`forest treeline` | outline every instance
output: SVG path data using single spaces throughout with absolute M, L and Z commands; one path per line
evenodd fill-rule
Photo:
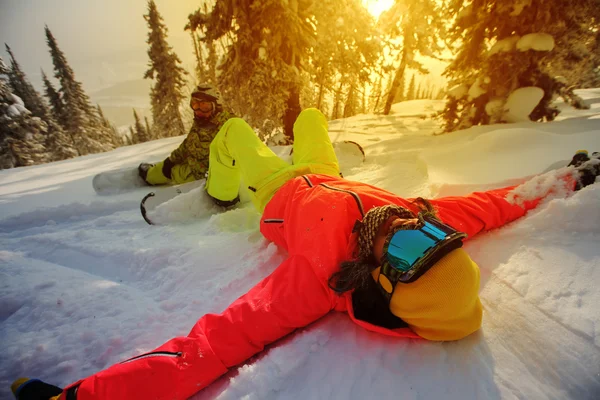
M 552 121 L 560 111 L 551 104 L 559 96 L 574 107 L 585 108 L 585 103 L 572 91 L 576 88 L 600 87 L 600 0 L 501 0 L 398 0 L 376 20 L 358 0 L 216 0 L 200 2 L 197 9 L 191 9 L 187 24 L 181 28 L 188 32 L 193 45 L 196 64 L 194 71 L 185 71 L 180 59 L 168 42 L 167 28 L 153 0 L 149 0 L 143 14 L 148 26 L 148 68 L 143 77 L 152 80 L 150 96 L 152 119 L 142 121 L 134 109 L 135 123 L 126 134 L 120 133 L 105 117 L 99 105 L 93 105 L 48 27 L 44 30 L 55 72 L 50 79 L 43 70 L 44 93 L 40 94 L 32 86 L 8 45 L 9 63 L 0 60 L 0 169 L 41 163 L 110 150 L 116 147 L 185 133 L 185 110 L 189 88 L 200 82 L 213 84 L 219 88 L 229 109 L 253 125 L 263 140 L 277 132 L 284 132 L 288 141 L 293 140 L 292 125 L 301 108 L 317 107 L 332 120 L 362 113 L 389 114 L 393 103 L 415 99 L 445 99 L 445 108 L 438 116 L 445 133 L 475 125 L 518 121 L 524 118 L 535 121 Z M 423 62 L 424 57 L 446 63 L 444 76 L 449 83 L 446 88 L 436 87 L 423 78 L 429 72 Z

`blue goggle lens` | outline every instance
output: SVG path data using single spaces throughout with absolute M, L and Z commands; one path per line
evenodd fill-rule
M 404 230 L 400 230 L 394 233 L 385 250 L 387 261 L 395 268 L 403 272 L 409 271 L 433 249 L 439 244 L 447 239 L 454 237 L 462 239 L 465 235 L 442 223 L 428 218 L 427 220 L 421 219 L 422 225 L 418 229 Z

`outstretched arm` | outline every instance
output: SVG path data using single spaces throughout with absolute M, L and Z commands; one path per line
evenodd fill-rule
M 185 399 L 207 386 L 230 368 L 246 360 L 263 349 L 265 345 L 273 342 L 298 328 L 303 327 L 320 318 L 332 309 L 329 291 L 316 276 L 307 260 L 300 256 L 291 256 L 272 273 L 233 303 L 222 314 L 208 314 L 199 319 L 187 337 L 174 338 L 153 351 L 118 364 L 80 381 L 65 389 L 64 398 L 81 400 L 100 399 Z M 66 395 L 76 393 L 76 398 Z
M 575 184 L 573 176 L 568 175 L 561 177 L 546 177 L 544 182 L 537 182 L 544 177 L 535 177 L 521 185 L 508 187 L 484 192 L 476 192 L 463 197 L 453 196 L 430 201 L 437 210 L 440 218 L 446 223 L 458 230 L 467 233 L 470 239 L 479 233 L 500 227 L 525 215 L 527 211 L 536 208 L 539 203 L 550 194 L 569 193 L 573 191 Z

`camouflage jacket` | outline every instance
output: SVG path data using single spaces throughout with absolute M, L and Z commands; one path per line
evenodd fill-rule
M 180 164 L 187 164 L 190 168 L 191 172 L 197 180 L 205 177 L 205 174 L 208 170 L 210 144 L 224 123 L 231 118 L 236 116 L 226 111 L 222 111 L 208 120 L 202 120 L 194 119 L 194 123 L 187 136 L 177 149 L 172 152 L 169 157 L 170 161 L 175 165 Z

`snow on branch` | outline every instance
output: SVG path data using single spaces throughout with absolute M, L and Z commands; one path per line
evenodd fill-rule
M 520 51 L 534 50 L 537 51 L 549 51 L 553 50 L 555 43 L 553 38 L 551 35 L 544 33 L 532 33 L 523 36 L 518 41 L 516 45 L 517 49 Z
M 518 35 L 513 35 L 497 41 L 490 49 L 488 53 L 489 56 L 493 55 L 497 53 L 508 52 L 516 50 L 517 42 L 522 38 Z

